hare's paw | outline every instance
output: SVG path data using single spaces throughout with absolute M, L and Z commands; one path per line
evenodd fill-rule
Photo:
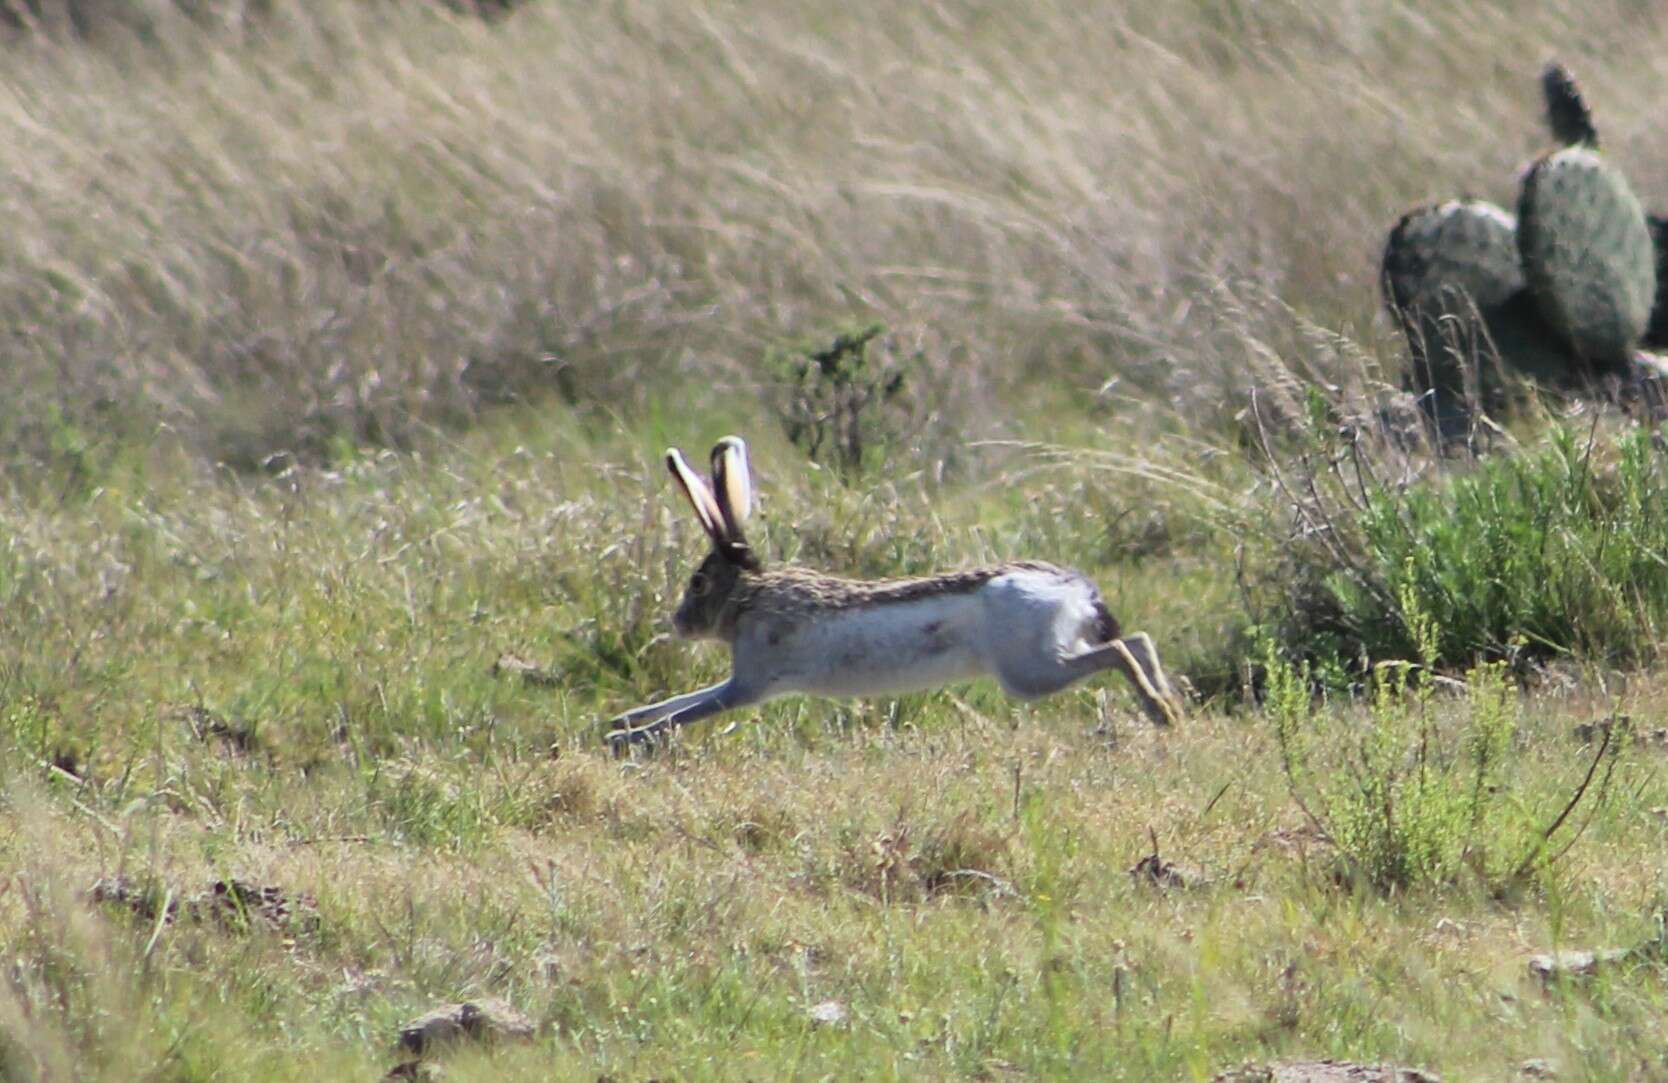
M 659 742 L 665 727 L 660 723 L 653 723 L 639 727 L 631 727 L 627 716 L 620 716 L 608 721 L 610 728 L 604 738 L 614 756 L 622 756 L 628 754 L 632 747 Z

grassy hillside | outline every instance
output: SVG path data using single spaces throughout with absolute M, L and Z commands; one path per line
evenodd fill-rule
M 503 19 L 333 0 L 320 4 L 131 5 L 72 33 L 64 6 L 0 44 L 0 161 L 6 165 L 0 284 L 8 388 L 0 428 L 0 1079 L 374 1078 L 398 1061 L 397 1026 L 440 1002 L 497 996 L 530 1018 L 533 1039 L 434 1055 L 449 1078 L 1205 1078 L 1243 1062 L 1329 1056 L 1419 1064 L 1453 1079 L 1513 1079 L 1535 1058 L 1572 1080 L 1659 1079 L 1668 1002 L 1660 622 L 1668 611 L 1661 441 L 1608 409 L 1559 407 L 1518 421 L 1480 464 L 1363 436 L 1404 361 L 1375 293 L 1377 246 L 1407 204 L 1465 192 L 1510 202 L 1517 168 L 1544 140 L 1534 75 L 1553 51 L 1581 73 L 1611 154 L 1650 207 L 1668 207 L 1655 105 L 1668 78 L 1668 20 L 1638 7 L 1264 4 L 847 6 L 527 3 Z M 879 576 L 1028 556 L 1082 567 L 1199 695 L 1185 726 L 1153 732 L 1122 685 L 1098 680 L 1023 707 L 987 683 L 862 704 L 789 699 L 695 728 L 658 755 L 616 761 L 598 740 L 611 714 L 722 674 L 722 649 L 671 640 L 666 618 L 703 544 L 658 458 L 746 433 L 762 492 L 758 544 L 768 558 Z M 804 428 L 830 400 L 807 359 L 873 323 L 861 455 L 808 454 Z M 1590 979 L 1535 980 L 1530 953 L 1606 945 L 1640 949 Z M 1126 871 L 1155 849 L 1194 875 L 1157 885 Z M 1583 746 L 1576 725 L 1627 715 L 1631 737 Z M 229 880 L 280 892 L 226 900 Z

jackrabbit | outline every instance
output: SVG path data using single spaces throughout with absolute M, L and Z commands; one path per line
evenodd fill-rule
M 609 742 L 620 745 L 725 711 L 795 692 L 834 696 L 861 696 L 915 691 L 992 673 L 1008 694 L 1023 699 L 1042 697 L 1098 671 L 1114 668 L 1126 674 L 1151 721 L 1167 726 L 1179 720 L 1178 700 L 1165 677 L 1152 641 L 1144 632 L 1120 638 L 1120 629 L 1092 581 L 1075 571 L 1040 562 L 1022 561 L 923 578 L 855 581 L 793 567 L 767 571 L 742 532 L 753 504 L 745 445 L 738 436 L 726 436 L 713 448 L 711 486 L 694 472 L 676 448 L 667 450 L 667 464 L 712 542 L 712 550 L 691 577 L 672 621 L 680 637 L 721 639 L 732 647 L 732 674 L 723 682 L 631 710 L 615 719 Z

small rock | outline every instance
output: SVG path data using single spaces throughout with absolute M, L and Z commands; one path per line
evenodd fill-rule
M 277 929 L 316 929 L 319 921 L 316 898 L 305 892 L 290 893 L 277 886 L 261 886 L 234 879 L 213 882 L 205 892 L 189 900 L 187 904 L 193 912 L 226 923 L 260 920 Z
M 1277 828 L 1264 832 L 1256 841 L 1254 849 L 1272 848 L 1285 853 L 1296 852 L 1300 854 L 1312 848 L 1330 847 L 1333 843 L 1321 832 L 1310 825 L 1298 828 Z
M 165 907 L 164 923 L 171 922 L 179 910 L 179 900 L 160 883 L 141 884 L 124 876 L 97 879 L 86 894 L 91 902 L 119 907 L 127 910 L 137 919 L 147 922 L 154 922 Z
M 1138 881 L 1143 881 L 1158 887 L 1168 889 L 1183 889 L 1199 887 L 1209 883 L 1210 878 L 1200 869 L 1178 864 L 1161 857 L 1155 832 L 1149 828 L 1153 851 L 1128 869 L 1129 874 Z
M 437 1046 L 463 1039 L 486 1042 L 530 1038 L 534 1032 L 534 1026 L 529 1019 L 503 1001 L 490 998 L 441 1006 L 404 1025 L 400 1031 L 399 1042 L 407 1049 L 420 1055 Z
M 1634 747 L 1657 749 L 1668 749 L 1668 727 L 1642 727 L 1629 715 L 1619 714 L 1576 725 L 1572 732 L 1577 741 L 1584 744 L 1591 744 L 1601 740 L 1608 734 L 1612 733 L 1618 737 L 1631 734 Z
M 165 715 L 180 720 L 189 728 L 195 739 L 206 742 L 218 739 L 237 753 L 246 754 L 255 751 L 258 746 L 256 727 L 249 722 L 229 720 L 200 705 L 182 705 L 168 710 Z
M 1538 1058 L 1524 1061 L 1519 1070 L 1519 1075 L 1524 1078 L 1531 1079 L 1555 1079 L 1558 1073 L 1548 1061 Z
M 1535 955 L 1530 958 L 1528 965 L 1532 975 L 1544 982 L 1548 982 L 1561 978 L 1586 978 L 1596 973 L 1601 967 L 1624 960 L 1632 953 L 1627 949 L 1607 948 L 1594 950 L 1569 950 Z
M 47 762 L 49 769 L 58 776 L 80 785 L 85 785 L 87 781 L 85 768 L 80 762 L 79 757 L 74 749 L 60 748 L 53 751 Z
M 1318 1061 L 1296 1061 L 1267 1066 L 1248 1066 L 1219 1074 L 1213 1079 L 1213 1083 L 1440 1083 L 1440 1076 L 1420 1069 L 1389 1065 L 1365 1065 L 1327 1059 Z
M 817 1004 L 810 1008 L 808 1013 L 813 1023 L 821 1025 L 837 1025 L 844 1022 L 847 1017 L 847 1010 L 842 1002 L 835 1000 L 829 1000 Z
M 278 930 L 316 929 L 318 924 L 317 901 L 306 892 L 289 892 L 280 887 L 256 885 L 235 879 L 212 882 L 204 891 L 182 898 L 180 893 L 160 883 L 142 884 L 119 876 L 97 880 L 87 892 L 91 901 L 125 908 L 141 921 L 154 922 L 160 913 L 165 924 L 183 915 L 192 920 L 213 920 L 224 925 L 260 921 Z
M 1170 889 L 1185 889 L 1203 886 L 1209 882 L 1209 878 L 1200 870 L 1163 859 L 1155 852 L 1144 857 L 1128 870 L 1129 874 L 1138 881 L 1144 881 L 1161 888 Z
M 561 676 L 556 670 L 538 665 L 515 654 L 506 652 L 495 661 L 491 670 L 492 676 L 519 676 L 525 682 L 532 685 L 547 687 L 555 686 L 561 684 Z
M 382 1077 L 383 1081 L 415 1080 L 420 1081 L 436 1081 L 443 1078 L 444 1072 L 439 1064 L 418 1060 L 411 1060 L 398 1063 Z
M 1621 733 L 1629 732 L 1632 726 L 1631 718 L 1626 715 L 1616 715 L 1576 725 L 1572 732 L 1576 741 L 1583 744 L 1591 744 L 1601 739 L 1612 732 Z

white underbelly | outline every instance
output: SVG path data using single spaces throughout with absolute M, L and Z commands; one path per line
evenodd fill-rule
M 972 594 L 959 595 L 854 610 L 827 616 L 792 635 L 790 666 L 800 690 L 828 696 L 857 696 L 891 694 L 927 689 L 975 677 L 988 671 L 981 636 L 983 622 L 980 604 Z

